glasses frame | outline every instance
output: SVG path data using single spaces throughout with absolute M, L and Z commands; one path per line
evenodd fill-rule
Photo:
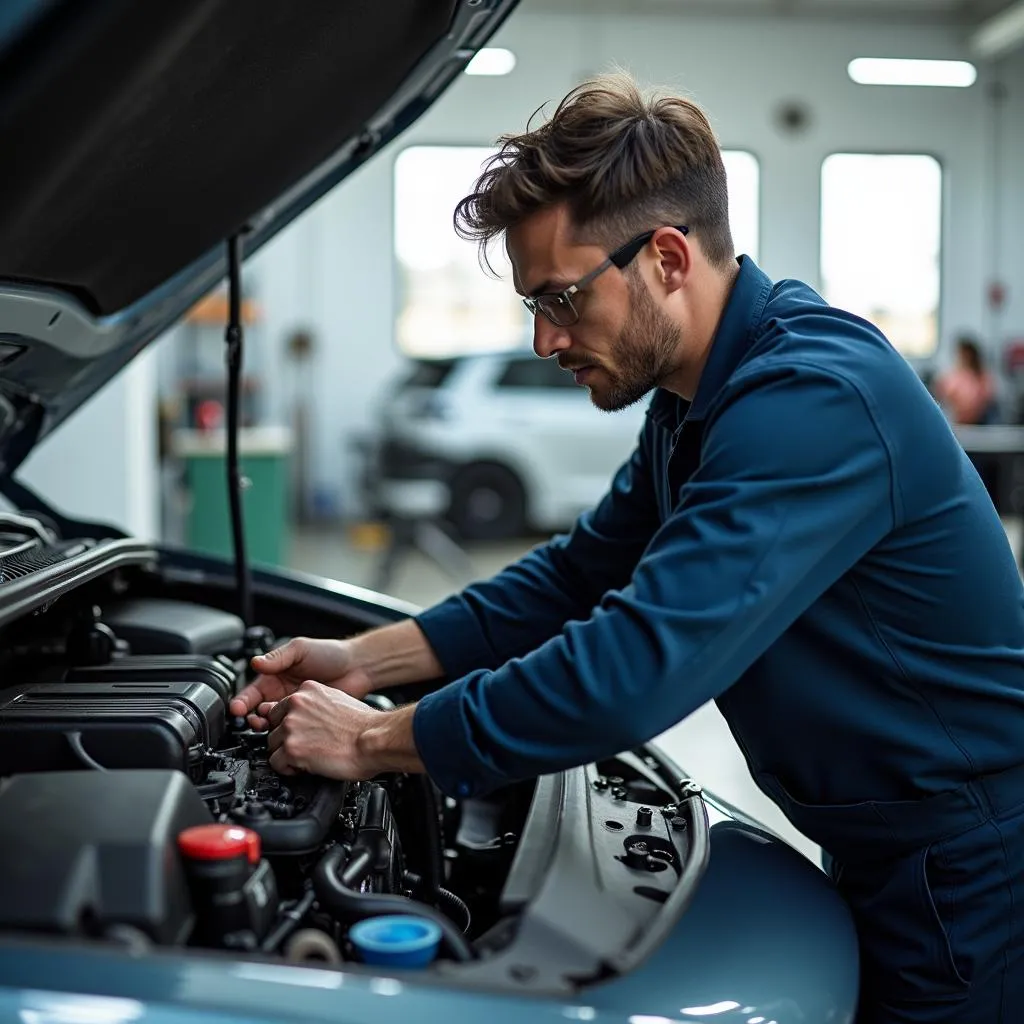
M 548 292 L 522 299 L 523 304 L 532 315 L 540 313 L 554 325 L 561 327 L 570 326 L 579 320 L 580 314 L 571 299 L 591 283 L 606 270 L 613 266 L 621 270 L 631 262 L 659 229 L 655 228 L 641 233 L 614 250 L 600 265 L 566 288 L 556 292 Z M 564 318 L 560 312 L 558 318 L 544 306 L 553 304 L 553 308 L 566 311 Z M 674 225 L 675 229 L 687 236 L 690 229 L 684 225 Z

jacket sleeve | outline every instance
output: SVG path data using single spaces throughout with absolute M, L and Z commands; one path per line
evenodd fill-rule
M 416 745 L 428 772 L 447 794 L 473 796 L 510 782 L 597 760 L 651 739 L 727 689 L 818 598 L 886 534 L 900 515 L 887 446 L 877 428 L 870 400 L 852 384 L 809 367 L 795 374 L 791 365 L 776 372 L 760 369 L 756 378 L 736 378 L 706 426 L 700 467 L 680 491 L 678 504 L 645 553 L 630 581 L 607 595 L 587 620 L 571 622 L 536 650 L 493 671 L 475 671 L 422 700 L 414 715 Z
M 559 632 L 568 620 L 586 618 L 605 592 L 625 585 L 660 523 L 652 477 L 652 450 L 655 427 L 648 416 L 633 454 L 615 475 L 611 487 L 596 508 L 580 517 L 571 532 L 535 549 L 490 580 L 472 586 L 416 617 L 449 678 L 455 678 L 477 668 L 496 668 L 509 659 L 531 651 Z

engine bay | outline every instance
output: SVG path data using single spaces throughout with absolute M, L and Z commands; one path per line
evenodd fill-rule
M 453 968 L 530 987 L 601 974 L 611 950 L 631 944 L 702 867 L 700 796 L 642 750 L 564 775 L 516 784 L 484 799 L 456 800 L 442 796 L 426 776 L 397 774 L 349 783 L 307 775 L 281 777 L 269 765 L 266 735 L 231 717 L 227 704 L 251 678 L 250 657 L 288 639 L 274 631 L 289 619 L 252 629 L 214 600 L 199 602 L 194 573 L 189 587 L 175 589 L 159 559 L 139 552 L 113 570 L 102 542 L 83 554 L 107 565 L 105 573 L 77 572 L 75 585 L 48 590 L 35 580 L 33 611 L 0 622 L 0 890 L 0 933 L 113 944 L 131 950 L 192 949 L 324 964 L 371 962 L 357 924 L 387 919 L 419 922 L 438 937 L 430 959 L 437 969 Z M 569 904 L 598 898 L 609 924 L 600 941 L 573 933 Z M 551 913 L 565 918 L 565 936 L 552 938 Z M 384 711 L 394 706 L 387 697 L 372 694 L 367 701 Z M 60 563 L 45 570 L 63 580 Z

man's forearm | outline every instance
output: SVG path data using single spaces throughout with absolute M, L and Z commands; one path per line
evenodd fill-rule
M 416 705 L 409 705 L 396 711 L 375 714 L 373 723 L 357 737 L 357 755 L 367 777 L 382 772 L 397 772 L 420 773 L 425 770 L 416 748 L 413 727 L 413 721 Z
M 351 642 L 356 665 L 367 673 L 376 688 L 383 689 L 399 685 L 435 679 L 443 675 L 444 670 L 422 631 L 415 621 L 410 619 L 374 630 L 354 638 Z

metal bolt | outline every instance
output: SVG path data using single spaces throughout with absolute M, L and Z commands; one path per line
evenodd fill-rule
M 611 791 L 612 797 L 617 800 L 625 800 L 628 794 L 624 786 L 615 786 Z
M 600 792 L 608 789 L 609 783 L 605 777 L 602 776 L 595 779 L 592 784 L 594 789 Z
M 625 859 L 627 866 L 637 869 L 644 869 L 648 867 L 649 849 L 647 843 L 641 840 L 631 842 L 627 847 Z

